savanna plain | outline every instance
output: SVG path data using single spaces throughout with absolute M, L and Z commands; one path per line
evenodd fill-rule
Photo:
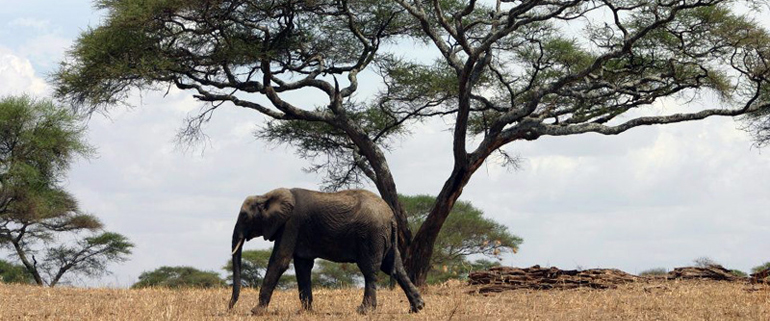
M 348 320 L 770 320 L 770 286 L 742 283 L 707 281 L 653 281 L 622 285 L 615 289 L 600 290 L 588 289 L 558 290 L 519 290 L 485 295 L 470 293 L 474 288 L 461 282 L 426 287 L 422 291 L 427 307 L 418 314 L 408 314 L 408 303 L 402 291 L 384 289 L 378 290 L 378 310 L 362 317 L 354 312 L 362 297 L 362 289 L 315 289 L 314 294 L 314 312 L 299 312 L 300 304 L 296 290 L 276 290 L 267 314 L 258 317 L 250 316 L 250 310 L 257 301 L 257 291 L 247 289 L 242 292 L 239 302 L 231 312 L 226 309 L 230 294 L 229 288 L 171 290 L 167 289 L 45 288 L 23 285 L 0 284 L 0 320 L 335 320 L 339 321 Z

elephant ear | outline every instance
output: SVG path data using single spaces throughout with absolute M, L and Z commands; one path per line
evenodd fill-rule
M 265 194 L 265 201 L 263 204 L 263 235 L 265 240 L 274 241 L 277 233 L 285 224 L 289 219 L 294 207 L 295 202 L 294 197 L 290 190 L 286 189 L 277 189 Z

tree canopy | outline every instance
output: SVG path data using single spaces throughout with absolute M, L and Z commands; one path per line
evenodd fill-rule
M 225 286 L 225 281 L 221 279 L 217 273 L 212 271 L 202 271 L 192 267 L 182 266 L 164 266 L 151 271 L 143 272 L 139 277 L 137 282 L 130 287 L 134 288 L 155 287 L 182 288 L 206 288 L 221 287 Z
M 299 155 L 314 162 L 308 169 L 325 173 L 325 186 L 331 189 L 372 181 L 399 218 L 399 237 L 408 272 L 418 285 L 423 283 L 429 269 L 435 240 L 456 201 L 474 173 L 494 153 L 514 164 L 516 159 L 502 149 L 512 142 L 587 133 L 617 135 L 635 127 L 698 120 L 713 116 L 734 116 L 766 113 L 770 96 L 768 89 L 770 35 L 747 13 L 739 13 L 735 6 L 744 5 L 759 10 L 766 1 L 704 0 L 662 1 L 633 0 L 487 1 L 432 0 L 426 1 L 320 0 L 316 1 L 174 0 L 99 0 L 96 5 L 106 13 L 101 25 L 84 31 L 53 78 L 57 96 L 88 113 L 121 103 L 132 89 L 164 89 L 170 86 L 189 91 L 205 105 L 197 116 L 191 117 L 182 136 L 194 139 L 213 112 L 225 105 L 251 109 L 272 120 L 258 133 L 260 137 L 297 146 Z M 452 132 L 453 165 L 428 217 L 412 237 L 385 154 L 395 139 L 408 134 L 411 125 L 431 117 L 443 117 Z M 375 95 L 357 96 L 360 75 L 368 70 L 380 76 Z M 405 55 L 403 47 L 424 46 L 438 54 L 431 57 Z M 292 104 L 291 94 L 317 95 L 313 105 Z
M 125 260 L 133 246 L 123 235 L 102 231 L 103 225 L 98 218 L 81 210 L 76 199 L 61 186 L 60 182 L 74 157 L 91 155 L 91 149 L 84 140 L 84 127 L 78 116 L 68 109 L 59 107 L 47 100 L 37 100 L 24 96 L 20 97 L 7 97 L 0 99 L 0 246 L 10 248 L 38 285 L 56 285 L 66 273 L 96 276 L 107 272 L 106 265 L 112 262 Z M 74 241 L 66 241 L 65 235 L 74 235 Z

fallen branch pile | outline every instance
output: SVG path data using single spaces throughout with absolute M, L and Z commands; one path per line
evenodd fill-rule
M 737 276 L 730 271 L 719 265 L 711 265 L 707 267 L 686 267 L 676 268 L 667 274 L 666 278 L 670 280 L 675 279 L 707 279 L 721 281 L 734 281 L 745 280 L 745 278 Z
M 615 269 L 561 270 L 555 267 L 545 268 L 536 265 L 528 268 L 502 267 L 493 267 L 486 271 L 477 271 L 469 273 L 469 285 L 482 285 L 472 291 L 478 293 L 502 292 L 507 290 L 526 289 L 540 290 L 585 288 L 602 289 L 615 288 L 621 284 L 639 281 L 645 281 L 654 279 L 681 280 L 703 279 L 721 281 L 733 281 L 748 282 L 748 278 L 738 276 L 721 266 L 713 265 L 706 267 L 686 267 L 676 268 L 664 275 L 653 277 L 640 277 Z M 751 283 L 770 283 L 767 278 L 770 273 L 770 269 L 752 275 Z
M 545 268 L 536 265 L 529 268 L 499 267 L 494 267 L 486 271 L 477 271 L 469 273 L 469 281 L 471 285 L 485 285 L 477 290 L 478 293 L 501 292 L 506 290 L 523 289 L 570 289 L 584 287 L 600 289 L 613 288 L 617 285 L 637 281 L 639 277 L 614 269 L 565 270 L 561 270 L 555 267 Z
M 750 279 L 751 283 L 759 283 L 770 284 L 770 268 L 769 268 L 750 275 Z

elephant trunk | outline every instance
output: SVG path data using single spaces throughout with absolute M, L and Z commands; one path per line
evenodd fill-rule
M 233 233 L 232 242 L 232 261 L 233 283 L 233 290 L 231 299 L 229 303 L 229 309 L 232 309 L 238 299 L 240 291 L 241 283 L 241 275 L 242 251 L 243 243 L 245 240 L 240 229 L 238 224 L 237 224 Z

